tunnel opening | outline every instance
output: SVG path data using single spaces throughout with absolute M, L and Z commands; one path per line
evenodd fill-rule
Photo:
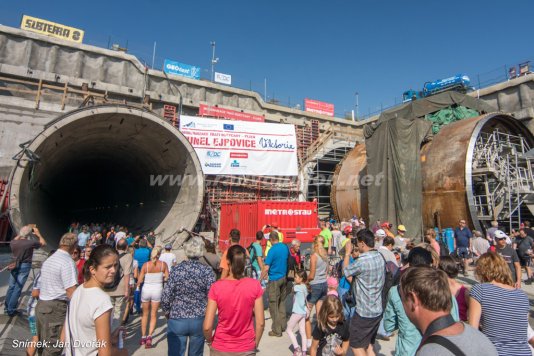
M 10 199 L 12 220 L 19 227 L 28 223 L 37 223 L 48 241 L 54 246 L 73 220 L 84 224 L 93 223 L 111 223 L 127 226 L 131 231 L 140 233 L 155 229 L 161 242 L 167 241 L 183 227 L 190 229 L 195 225 L 202 206 L 203 186 L 203 176 L 198 158 L 184 136 L 175 128 L 152 113 L 130 107 L 105 106 L 81 110 L 64 116 L 50 125 L 29 144 L 28 149 L 40 158 L 36 161 L 25 163 L 15 171 Z

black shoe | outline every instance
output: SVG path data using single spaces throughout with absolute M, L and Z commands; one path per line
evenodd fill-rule
M 532 278 L 530 278 L 526 280 L 525 279 L 524 284 L 529 285 L 533 284 L 532 283 Z
M 6 314 L 10 317 L 22 316 L 22 313 L 17 310 L 11 313 Z

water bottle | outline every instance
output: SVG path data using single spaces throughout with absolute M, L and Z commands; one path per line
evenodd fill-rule
M 124 346 L 123 334 L 123 330 L 122 327 L 119 331 L 118 340 L 118 349 L 122 349 Z

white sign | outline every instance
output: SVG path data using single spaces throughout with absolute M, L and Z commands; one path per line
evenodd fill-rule
M 231 85 L 231 75 L 215 72 L 214 78 L 215 82 L 221 83 L 224 84 Z
M 297 144 L 294 125 L 213 119 L 199 117 L 185 116 L 180 117 L 180 130 L 187 138 L 194 148 L 200 160 L 204 174 L 219 175 L 260 175 L 283 176 L 298 176 Z

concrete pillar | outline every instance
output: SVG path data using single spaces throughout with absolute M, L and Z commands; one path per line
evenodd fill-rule
M 57 61 L 58 53 L 58 47 L 59 46 L 55 45 L 50 48 L 49 54 L 46 59 L 45 66 L 45 70 L 49 72 L 55 73 L 55 69 Z
M 508 109 L 507 101 L 508 101 L 506 94 L 502 91 L 501 90 L 498 94 L 497 98 L 498 110 L 506 112 Z
M 25 42 L 25 46 L 24 53 L 23 62 L 27 68 L 34 69 L 31 64 L 32 52 L 32 47 L 33 41 L 27 40 Z
M 531 91 L 529 87 L 526 83 L 524 83 L 519 86 L 519 88 L 520 108 L 523 109 L 532 107 L 532 100 L 530 95 Z
M 97 70 L 98 72 L 95 79 L 102 82 L 105 82 L 105 75 L 106 61 L 107 61 L 106 57 L 102 56 L 97 59 Z
M 84 56 L 83 52 L 79 50 L 76 54 L 75 60 L 73 64 L 73 76 L 75 77 L 79 77 L 83 78 Z
M 122 67 L 120 79 L 120 85 L 123 86 L 127 86 L 128 80 L 128 63 L 127 61 L 123 61 L 122 63 Z
M 206 88 L 204 87 L 200 87 L 198 90 L 198 97 L 199 101 L 206 101 Z

